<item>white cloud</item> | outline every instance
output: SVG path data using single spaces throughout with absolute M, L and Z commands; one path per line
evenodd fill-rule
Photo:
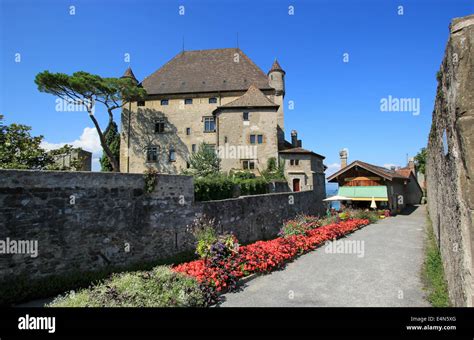
M 100 171 L 100 165 L 99 160 L 102 155 L 102 148 L 100 144 L 100 140 L 95 128 L 86 127 L 81 135 L 78 139 L 68 142 L 52 143 L 45 141 L 41 142 L 41 147 L 48 151 L 54 149 L 60 148 L 66 144 L 81 148 L 92 153 L 92 171 Z
M 94 153 L 92 154 L 102 153 L 102 148 L 100 144 L 100 140 L 95 128 L 85 127 L 83 132 L 79 138 L 73 141 L 67 142 L 54 143 L 50 143 L 44 140 L 41 145 L 45 150 L 50 150 L 60 148 L 66 144 L 70 144 L 74 147 L 79 147 L 85 150 Z
M 382 166 L 388 169 L 391 169 L 391 167 L 395 167 L 397 168 L 400 166 L 396 164 L 394 164 L 388 163 L 390 164 L 385 164 Z
M 339 170 L 340 170 L 341 166 L 340 163 L 333 163 L 325 166 L 327 166 L 327 169 L 325 173 L 326 175 L 326 177 L 328 177 L 330 176 Z

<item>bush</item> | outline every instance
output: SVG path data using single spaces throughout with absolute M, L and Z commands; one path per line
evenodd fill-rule
M 267 193 L 267 186 L 268 182 L 265 179 L 261 178 L 257 178 L 253 179 L 248 179 L 237 181 L 234 182 L 240 186 L 240 191 L 242 196 L 249 195 L 254 195 L 263 194 Z
M 195 197 L 196 201 L 201 201 L 218 200 L 225 199 L 233 197 L 234 183 L 229 177 L 223 176 L 210 176 L 206 177 L 201 177 L 195 178 L 194 185 L 194 189 Z
M 268 182 L 262 178 L 245 178 L 250 176 L 245 172 L 239 172 L 230 177 L 222 175 L 202 177 L 195 178 L 194 187 L 196 201 L 203 201 L 227 199 L 233 197 L 234 189 L 235 185 L 240 187 L 240 192 L 241 196 L 250 195 L 264 194 L 268 192 L 267 188 Z
M 196 280 L 187 276 L 178 273 L 165 266 L 159 266 L 148 272 L 138 272 L 115 274 L 110 278 L 92 287 L 75 292 L 71 292 L 57 298 L 47 307 L 206 307 L 206 302 L 203 293 Z
M 310 228 L 304 223 L 295 219 L 296 220 L 290 220 L 285 222 L 280 231 L 278 235 L 282 237 L 287 237 L 297 235 L 305 235 L 306 233 Z
M 353 217 L 357 219 L 367 219 L 371 222 L 369 223 L 374 223 L 378 221 L 379 219 L 379 213 L 376 211 L 357 210 L 353 212 Z

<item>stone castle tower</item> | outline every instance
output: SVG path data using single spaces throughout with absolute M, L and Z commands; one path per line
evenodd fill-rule
M 279 105 L 277 116 L 278 132 L 277 132 L 279 144 L 280 147 L 282 147 L 284 143 L 284 106 L 285 84 L 285 72 L 280 65 L 276 58 L 271 68 L 267 73 L 268 77 L 269 86 L 275 89 L 275 93 L 273 99 L 275 104 Z

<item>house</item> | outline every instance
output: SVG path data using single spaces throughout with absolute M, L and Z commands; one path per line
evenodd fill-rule
M 214 148 L 221 159 L 221 171 L 249 170 L 258 176 L 265 169 L 270 158 L 285 161 L 290 187 L 295 191 L 312 189 L 316 185 L 325 186 L 323 156 L 301 148 L 301 145 L 285 141 L 284 126 L 285 72 L 276 59 L 266 74 L 243 51 L 237 48 L 183 51 L 139 83 L 130 67 L 123 76 L 133 80 L 147 91 L 146 100 L 129 103 L 122 111 L 121 128 L 120 172 L 143 173 L 149 166 L 163 173 L 177 174 L 189 167 L 189 157 L 204 143 Z
M 92 157 L 92 153 L 81 149 L 82 148 L 72 148 L 70 152 L 59 154 L 54 154 L 53 157 L 54 161 L 54 165 L 61 170 L 80 171 L 91 171 Z
M 394 212 L 399 212 L 408 205 L 419 204 L 423 194 L 415 173 L 415 167 L 412 159 L 405 168 L 398 168 L 393 167 L 390 169 L 357 160 L 347 165 L 347 152 L 343 149 L 340 153 L 341 161 L 341 169 L 335 173 L 328 177 L 328 182 L 335 183 L 339 185 L 338 195 L 351 198 L 351 203 L 354 207 L 361 208 L 368 208 L 374 199 L 378 208 L 383 209 L 389 209 Z

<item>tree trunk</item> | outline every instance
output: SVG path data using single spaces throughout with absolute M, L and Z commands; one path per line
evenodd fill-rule
M 89 115 L 94 124 L 100 139 L 101 146 L 102 146 L 105 153 L 112 167 L 112 171 L 115 172 L 120 172 L 119 165 L 118 163 L 106 142 L 104 135 L 101 130 L 98 123 L 93 114 L 89 113 Z

